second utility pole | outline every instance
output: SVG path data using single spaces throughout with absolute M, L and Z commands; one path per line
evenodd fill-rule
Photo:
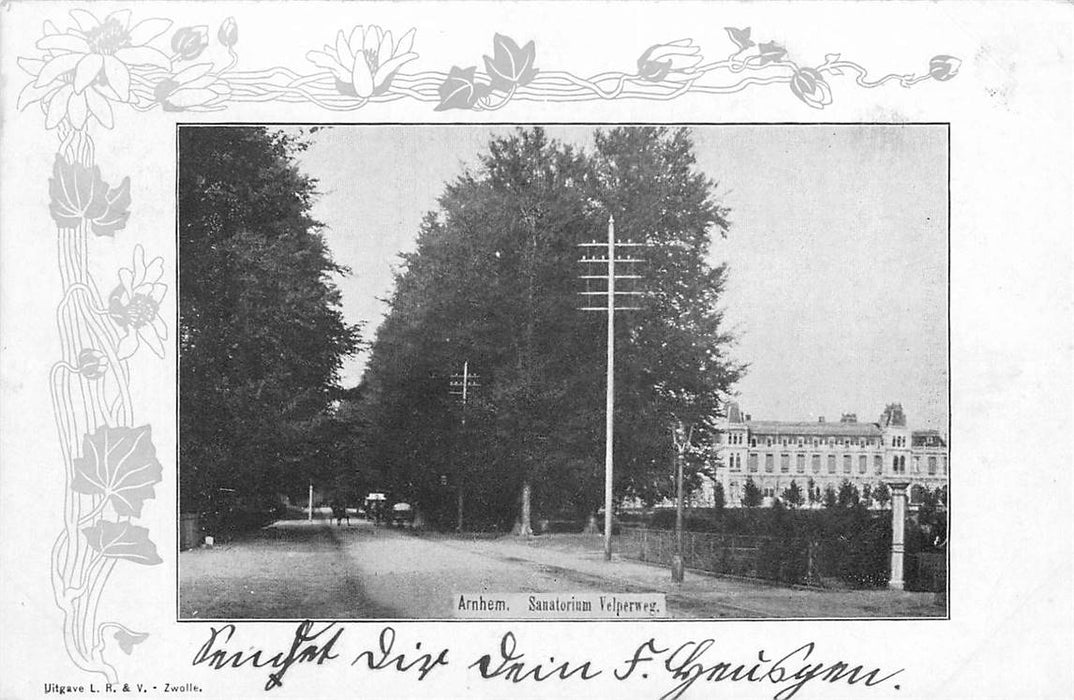
M 607 365 L 606 388 L 606 439 L 604 503 L 605 508 L 604 525 L 604 560 L 611 560 L 611 543 L 613 520 L 613 491 L 614 479 L 613 456 L 614 398 L 614 317 L 616 311 L 641 310 L 635 306 L 616 306 L 616 295 L 631 297 L 642 296 L 642 292 L 633 290 L 616 292 L 616 262 L 632 265 L 644 261 L 628 257 L 616 260 L 617 247 L 644 247 L 646 243 L 625 242 L 617 243 L 615 239 L 614 217 L 609 216 L 608 225 L 607 258 L 583 256 L 579 262 L 586 264 L 607 264 L 607 275 L 585 274 L 581 278 L 588 280 L 607 280 L 606 291 L 592 291 L 580 292 L 585 296 L 606 296 L 606 306 L 585 306 L 579 310 L 607 312 Z M 582 248 L 601 248 L 605 244 L 594 242 L 578 244 Z M 619 279 L 640 279 L 638 274 L 619 274 Z
M 615 272 L 615 246 L 614 217 L 610 215 L 608 225 L 607 340 L 606 414 L 605 498 L 604 539 L 604 559 L 608 562 L 611 558 L 612 516 L 613 486 L 614 361 Z

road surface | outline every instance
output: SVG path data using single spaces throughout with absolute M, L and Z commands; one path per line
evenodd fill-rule
M 802 590 L 718 578 L 689 572 L 684 584 L 673 584 L 666 569 L 616 557 L 612 562 L 603 562 L 597 536 L 590 546 L 579 546 L 581 536 L 543 537 L 528 541 L 508 536 L 496 538 L 413 534 L 357 520 L 341 527 L 326 521 L 281 521 L 254 534 L 220 546 L 186 551 L 180 554 L 180 619 L 441 619 L 453 617 L 459 594 L 538 593 L 665 593 L 671 618 L 723 618 L 900 616 L 932 617 L 945 615 L 930 594 L 887 591 L 830 591 Z

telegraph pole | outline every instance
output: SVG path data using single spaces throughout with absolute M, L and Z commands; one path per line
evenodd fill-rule
M 462 374 L 453 374 L 450 381 L 449 394 L 461 396 L 462 410 L 461 424 L 463 441 L 466 439 L 466 408 L 469 390 L 480 386 L 477 382 L 479 376 L 475 374 L 470 374 L 468 368 L 468 361 L 464 361 Z M 464 514 L 464 494 L 461 476 L 456 472 L 457 512 L 457 520 L 456 531 L 461 532 L 463 528 Z
M 644 294 L 638 291 L 616 291 L 615 283 L 617 278 L 616 263 L 631 265 L 645 261 L 632 258 L 616 258 L 617 247 L 640 247 L 646 244 L 630 242 L 615 242 L 614 217 L 610 215 L 608 223 L 607 243 L 593 242 L 578 244 L 582 248 L 606 248 L 606 258 L 586 256 L 584 250 L 580 264 L 607 264 L 607 275 L 585 274 L 580 278 L 588 280 L 606 280 L 606 290 L 579 292 L 585 296 L 606 296 L 606 306 L 584 306 L 579 310 L 607 312 L 607 364 L 606 387 L 606 432 L 605 477 L 604 560 L 611 560 L 611 544 L 613 503 L 614 377 L 614 317 L 616 311 L 640 310 L 640 307 L 616 306 L 616 295 L 637 296 Z M 617 279 L 640 279 L 640 275 L 630 274 L 619 274 Z

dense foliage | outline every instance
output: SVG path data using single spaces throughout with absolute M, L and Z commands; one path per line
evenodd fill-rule
M 345 270 L 334 263 L 310 211 L 316 183 L 298 171 L 293 158 L 303 143 L 294 137 L 256 127 L 183 128 L 179 133 L 179 244 L 180 448 L 181 510 L 196 511 L 267 508 L 278 494 L 300 491 L 312 472 L 329 470 L 346 452 L 328 447 L 348 442 L 346 434 L 356 422 L 340 420 L 328 411 L 338 393 L 337 374 L 342 358 L 357 349 L 358 330 L 344 323 L 339 309 L 340 297 L 331 277 Z
M 404 256 L 386 319 L 377 334 L 364 383 L 370 421 L 370 459 L 379 466 L 394 494 L 417 502 L 431 520 L 446 526 L 455 520 L 455 495 L 464 493 L 467 525 L 508 528 L 520 518 L 520 493 L 532 491 L 534 517 L 593 514 L 602 503 L 605 352 L 605 315 L 581 312 L 579 242 L 605 239 L 609 215 L 615 217 L 617 239 L 649 242 L 643 253 L 640 310 L 616 315 L 616 495 L 650 502 L 673 493 L 674 431 L 692 438 L 684 451 L 688 490 L 697 486 L 705 461 L 706 421 L 720 412 L 722 401 L 743 369 L 726 356 L 731 339 L 723 329 L 719 302 L 726 271 L 707 262 L 712 234 L 727 231 L 727 211 L 714 200 L 715 184 L 694 168 L 691 139 L 686 129 L 620 128 L 596 133 L 593 151 L 584 153 L 550 139 L 538 128 L 492 140 L 476 171 L 464 173 L 445 188 L 438 210 L 425 216 L 415 252 Z M 481 377 L 465 408 L 449 392 L 448 378 L 466 363 Z

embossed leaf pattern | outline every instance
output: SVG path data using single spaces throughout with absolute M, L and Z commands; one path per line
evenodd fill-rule
M 521 48 L 512 38 L 497 33 L 494 37 L 494 57 L 484 56 L 486 71 L 490 78 L 492 89 L 506 92 L 512 89 L 529 83 L 537 75 L 537 70 L 533 65 L 535 58 L 535 43 L 531 41 Z
M 144 641 L 150 636 L 146 633 L 141 633 L 131 632 L 125 629 L 120 629 L 115 632 L 114 637 L 117 641 L 121 649 L 125 654 L 130 655 L 134 646 Z
M 155 454 L 155 448 L 152 443 L 150 425 L 132 428 L 116 428 L 103 426 L 95 433 L 85 435 L 82 455 L 73 461 L 75 473 L 71 488 L 77 492 L 87 494 L 100 494 L 109 499 L 117 514 L 124 516 L 140 516 L 144 501 L 155 496 L 153 485 L 162 480 L 162 467 Z
M 154 565 L 163 563 L 155 545 L 148 537 L 149 529 L 126 522 L 115 522 L 103 520 L 96 524 L 82 530 L 91 548 L 106 557 L 128 560 L 143 565 Z
M 725 30 L 728 34 L 730 39 L 738 46 L 740 50 L 745 50 L 755 45 L 755 43 L 750 37 L 752 28 L 748 27 L 742 29 L 731 27 L 725 27 Z
M 781 61 L 786 54 L 785 48 L 774 42 L 765 42 L 758 45 L 760 60 L 760 65 L 777 62 Z
M 108 188 L 101 176 L 99 167 L 89 168 L 78 163 L 70 163 L 57 153 L 53 169 L 53 177 L 49 179 L 50 213 L 59 227 L 72 228 L 79 226 L 84 218 L 95 218 L 103 214 L 107 207 L 105 196 Z
M 453 66 L 444 82 L 439 86 L 438 91 L 441 100 L 434 111 L 443 111 L 451 109 L 472 109 L 479 99 L 486 96 L 492 91 L 488 85 L 476 82 L 475 74 L 476 66 L 463 69 L 457 66 Z
M 130 177 L 125 177 L 118 187 L 109 189 L 104 198 L 105 202 L 105 209 L 101 214 L 91 220 L 91 228 L 95 235 L 102 236 L 113 236 L 116 231 L 125 227 L 130 214 L 129 209 L 131 203 L 130 190 Z
M 110 188 L 103 179 L 98 166 L 90 168 L 78 163 L 69 162 L 57 153 L 53 169 L 53 177 L 49 179 L 50 212 L 57 225 L 66 228 L 78 227 L 84 220 L 89 222 L 95 235 L 102 236 L 113 236 L 116 231 L 124 228 L 129 217 L 130 197 L 130 178 L 125 178 L 117 188 Z

